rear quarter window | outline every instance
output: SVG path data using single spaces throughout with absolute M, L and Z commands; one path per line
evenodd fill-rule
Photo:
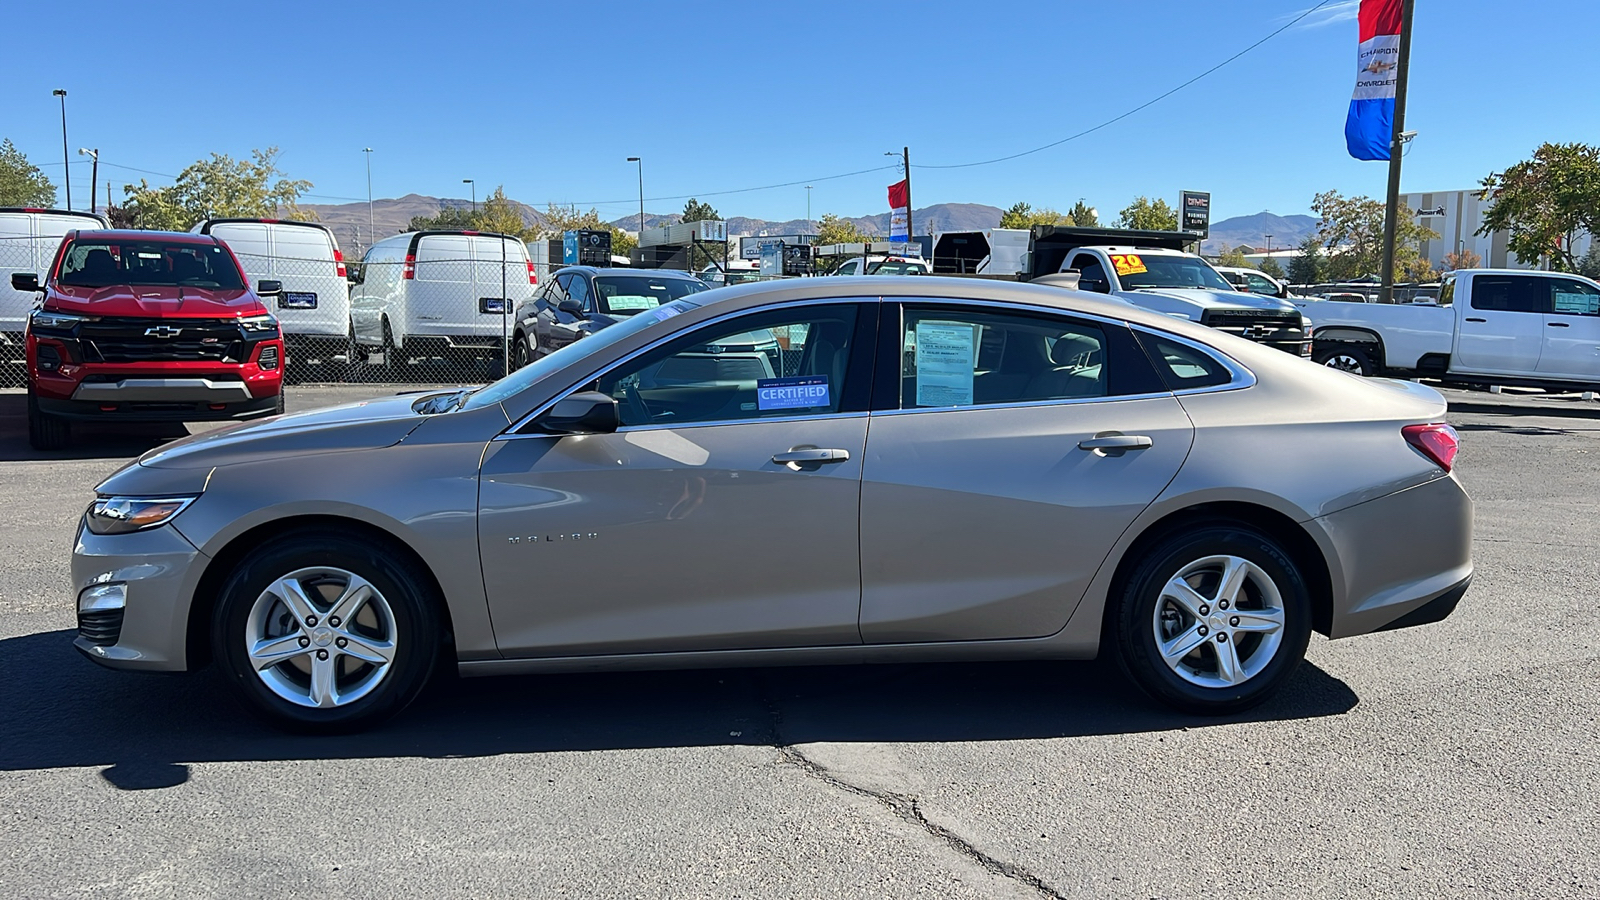
M 1169 389 L 1174 391 L 1223 386 L 1232 382 L 1234 377 L 1229 368 L 1210 354 L 1187 344 L 1152 334 L 1137 332 L 1138 338 L 1159 375 Z

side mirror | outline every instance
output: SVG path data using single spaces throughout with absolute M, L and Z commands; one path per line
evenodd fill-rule
M 1080 279 L 1078 288 L 1085 291 L 1110 294 L 1109 282 L 1102 279 Z
M 558 305 L 559 311 L 578 318 L 584 317 L 585 313 L 583 304 L 570 296 L 561 300 Z
M 621 423 L 615 399 L 606 394 L 594 391 L 588 391 L 573 394 L 557 402 L 534 422 L 535 427 L 548 434 L 603 434 L 615 432 Z
M 11 286 L 15 291 L 26 293 L 42 292 L 36 273 L 16 273 L 11 276 Z
M 261 296 L 273 296 L 283 294 L 283 287 L 281 281 L 277 280 L 259 280 L 256 293 Z

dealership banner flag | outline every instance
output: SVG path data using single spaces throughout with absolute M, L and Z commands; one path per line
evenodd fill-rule
M 889 205 L 891 210 L 890 229 L 890 242 L 909 242 L 909 180 L 903 180 L 888 187 Z
M 1348 152 L 1356 159 L 1385 161 L 1391 159 L 1391 150 L 1402 21 L 1402 0 L 1361 0 L 1359 11 L 1359 29 L 1358 68 L 1356 84 L 1345 127 Z

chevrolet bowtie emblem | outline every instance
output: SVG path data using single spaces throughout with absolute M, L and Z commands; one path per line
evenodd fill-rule
M 183 329 L 173 326 L 165 325 L 147 328 L 144 333 L 146 336 L 150 336 L 162 338 L 172 338 L 180 335 Z

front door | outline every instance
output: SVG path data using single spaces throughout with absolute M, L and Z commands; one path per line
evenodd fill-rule
M 879 397 L 871 425 L 862 491 L 862 636 L 867 644 L 1047 636 L 1062 628 L 1114 543 L 1175 476 L 1192 443 L 1192 425 L 1125 327 L 1048 314 L 998 314 L 971 308 L 905 307 L 899 360 L 879 360 L 879 371 L 899 369 L 898 390 Z
M 1544 341 L 1545 324 L 1543 314 L 1547 311 L 1548 289 L 1539 276 L 1473 274 L 1470 286 L 1470 309 L 1462 311 L 1455 354 L 1450 369 L 1458 372 L 1531 376 L 1536 372 Z
M 1544 314 L 1544 344 L 1537 368 L 1540 375 L 1592 383 L 1600 382 L 1600 289 L 1573 278 L 1547 277 L 1542 279 L 1551 294 L 1549 307 L 1552 311 Z
M 498 644 L 507 657 L 857 644 L 860 592 L 858 528 L 860 477 L 867 427 L 867 387 L 877 303 L 812 305 L 746 315 L 707 326 L 616 366 L 591 386 L 616 397 L 623 425 L 616 434 L 554 437 L 517 436 L 493 442 L 481 472 L 479 530 L 482 561 Z

